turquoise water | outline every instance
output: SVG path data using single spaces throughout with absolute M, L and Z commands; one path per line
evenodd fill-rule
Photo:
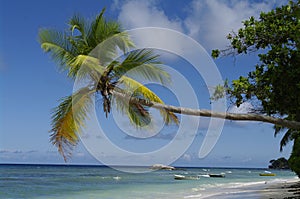
M 88 198 L 93 199 L 116 198 L 141 198 L 145 199 L 149 198 L 240 198 L 244 194 L 244 198 L 256 198 L 249 193 L 258 188 L 262 188 L 272 183 L 295 179 L 296 177 L 294 173 L 290 171 L 272 171 L 277 174 L 275 177 L 260 177 L 259 174 L 265 171 L 261 169 L 199 168 L 185 168 L 181 170 L 169 171 L 154 171 L 143 173 L 134 173 L 122 172 L 108 167 L 86 166 L 67 166 L 33 165 L 0 165 L 0 198 L 64 198 Z M 208 173 L 226 173 L 226 178 L 209 178 L 202 176 L 197 180 L 174 180 L 174 174 L 180 174 L 188 176 L 194 176 L 207 174 Z M 151 170 L 139 168 L 129 168 L 133 171 Z

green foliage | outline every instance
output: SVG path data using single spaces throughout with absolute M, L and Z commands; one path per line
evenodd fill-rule
M 282 158 L 278 158 L 277 160 L 271 160 L 270 162 L 271 166 L 270 164 L 269 167 L 271 169 L 289 169 L 289 167 L 288 160 L 283 157 L 280 157 Z
M 83 88 L 78 91 L 72 95 L 61 99 L 61 103 L 53 110 L 52 119 L 52 127 L 51 131 L 50 140 L 54 145 L 56 145 L 59 151 L 63 156 L 65 160 L 71 153 L 72 148 L 77 144 L 78 140 L 78 133 L 80 133 L 81 129 L 84 125 L 84 121 L 87 116 L 87 110 L 91 103 L 91 95 L 95 92 L 87 88 Z
M 292 2 L 287 5 L 275 9 L 267 13 L 261 13 L 258 20 L 253 17 L 243 22 L 244 27 L 238 30 L 237 33 L 232 33 L 227 36 L 231 44 L 230 49 L 220 50 L 215 50 L 211 53 L 213 57 L 223 56 L 235 54 L 246 54 L 255 51 L 259 52 L 260 63 L 255 66 L 255 70 L 249 72 L 248 76 L 242 77 L 236 80 L 233 80 L 231 85 L 225 89 L 230 98 L 234 99 L 237 106 L 248 100 L 258 100 L 261 105 L 258 110 L 269 115 L 278 115 L 283 116 L 290 120 L 300 121 L 300 53 L 299 49 L 300 45 L 300 0 Z
M 300 176 L 300 139 L 299 137 L 295 139 L 294 142 L 292 153 L 288 161 L 289 164 L 293 172 L 294 171 L 298 176 L 299 178 Z
M 110 112 L 112 103 L 112 95 L 115 90 L 119 92 L 129 94 L 134 97 L 159 103 L 164 103 L 155 93 L 143 85 L 131 78 L 126 76 L 129 71 L 134 71 L 134 75 L 138 75 L 151 81 L 158 82 L 164 84 L 170 82 L 170 75 L 160 67 L 158 56 L 148 49 L 137 50 L 129 52 L 134 45 L 126 32 L 122 32 L 120 24 L 115 21 L 107 21 L 104 17 L 104 8 L 101 13 L 92 20 L 87 20 L 79 15 L 74 15 L 68 23 L 69 29 L 62 32 L 50 29 L 41 29 L 39 32 L 39 40 L 41 47 L 45 52 L 50 53 L 53 60 L 57 62 L 62 71 L 66 71 L 68 76 L 73 79 L 86 77 L 87 74 L 91 77 L 91 81 L 89 85 L 70 96 L 62 99 L 58 107 L 54 109 L 52 117 L 52 126 L 50 138 L 52 143 L 57 146 L 59 151 L 63 156 L 65 160 L 69 157 L 74 146 L 76 146 L 78 141 L 78 134 L 80 134 L 88 114 L 88 108 L 91 103 L 91 97 L 101 97 L 103 104 L 103 110 L 107 116 Z M 151 116 L 147 107 L 136 103 L 132 103 L 120 98 L 115 97 L 114 103 L 124 114 L 128 116 L 131 122 L 138 127 L 146 126 L 151 120 Z M 173 122 L 177 124 L 178 120 L 175 114 L 166 110 L 160 110 L 161 114 L 167 124 Z M 123 60 L 120 58 L 115 60 L 118 50 L 122 50 L 125 55 Z M 104 46 L 104 50 L 95 52 L 92 50 L 99 46 Z
M 257 51 L 260 63 L 255 66 L 255 70 L 251 71 L 248 75 L 232 81 L 231 85 L 224 87 L 228 96 L 234 101 L 237 106 L 246 101 L 251 100 L 258 101 L 256 110 L 264 114 L 282 117 L 287 120 L 296 121 L 300 121 L 300 53 L 299 49 L 300 45 L 300 0 L 294 0 L 283 6 L 274 9 L 267 13 L 261 12 L 259 19 L 252 17 L 242 23 L 244 27 L 235 32 L 228 35 L 227 38 L 231 44 L 230 48 L 223 50 L 213 50 L 211 55 L 215 58 L 222 56 L 244 54 Z M 280 150 L 290 141 L 295 140 L 299 137 L 300 131 L 284 128 L 280 126 L 275 126 L 275 135 L 281 132 L 286 132 L 280 144 Z M 300 154 L 295 152 L 292 159 L 298 158 Z M 293 163 L 298 161 L 291 160 Z
M 220 53 L 220 50 L 216 49 L 214 50 L 212 50 L 212 57 L 215 58 L 219 57 Z

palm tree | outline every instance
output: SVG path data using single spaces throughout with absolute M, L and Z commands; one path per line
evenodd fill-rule
M 57 146 L 58 150 L 66 161 L 71 154 L 72 149 L 78 142 L 78 135 L 80 133 L 88 114 L 87 111 L 93 97 L 102 99 L 103 109 L 107 117 L 111 110 L 111 105 L 115 104 L 118 109 L 124 114 L 128 116 L 132 124 L 142 127 L 148 124 L 151 120 L 148 107 L 138 102 L 130 101 L 126 103 L 126 96 L 138 97 L 140 100 L 156 102 L 163 105 L 163 101 L 151 90 L 137 81 L 124 75 L 129 71 L 138 67 L 139 75 L 146 79 L 164 84 L 170 81 L 170 75 L 162 69 L 157 55 L 148 49 L 129 51 L 134 45 L 127 34 L 121 31 L 120 24 L 114 21 L 109 21 L 105 19 L 103 15 L 105 10 L 103 9 L 101 13 L 92 20 L 89 21 L 78 15 L 74 15 L 69 22 L 69 30 L 62 32 L 50 29 L 41 29 L 39 32 L 39 41 L 44 52 L 49 52 L 54 60 L 58 63 L 62 71 L 66 72 L 68 77 L 72 79 L 81 78 L 87 75 L 85 71 L 80 71 L 81 64 L 86 64 L 89 68 L 89 76 L 92 80 L 89 85 L 81 88 L 70 96 L 62 98 L 60 104 L 53 110 L 52 119 L 52 126 L 50 138 L 52 143 Z M 175 114 L 162 108 L 160 112 L 166 124 L 174 123 L 178 124 L 178 120 Z M 108 39 L 117 36 L 109 45 L 106 45 L 105 51 L 100 54 L 91 54 L 92 50 Z M 116 56 L 118 48 L 125 54 L 125 58 L 121 59 L 111 60 Z M 111 98 L 114 92 L 119 94 Z
M 107 116 L 111 110 L 111 106 L 114 105 L 124 114 L 128 116 L 132 124 L 138 127 L 142 127 L 148 124 L 151 120 L 148 107 L 158 108 L 166 124 L 174 123 L 178 124 L 178 117 L 173 113 L 235 120 L 262 121 L 291 129 L 300 130 L 300 122 L 258 114 L 243 114 L 223 113 L 213 112 L 209 110 L 192 109 L 167 105 L 151 90 L 137 81 L 127 76 L 126 73 L 131 70 L 138 68 L 138 74 L 146 79 L 164 84 L 170 81 L 170 75 L 162 69 L 158 56 L 148 49 L 130 51 L 134 46 L 127 33 L 122 31 L 119 23 L 106 20 L 103 16 L 104 8 L 100 14 L 90 21 L 78 15 L 74 15 L 68 23 L 70 28 L 66 31 L 62 32 L 51 29 L 41 29 L 39 32 L 39 40 L 41 47 L 45 52 L 49 52 L 54 60 L 57 62 L 63 72 L 65 72 L 70 79 L 83 78 L 88 75 L 92 80 L 89 85 L 82 88 L 69 96 L 62 98 L 60 104 L 53 110 L 52 119 L 52 126 L 50 138 L 52 143 L 57 146 L 59 151 L 66 161 L 71 154 L 73 147 L 77 145 L 80 132 L 88 115 L 87 111 L 94 97 L 102 99 L 103 110 Z M 107 44 L 105 50 L 100 53 L 93 54 L 91 51 L 112 37 L 117 37 Z M 284 138 L 282 147 L 286 141 L 293 140 L 298 131 L 289 130 Z M 117 54 L 118 48 L 125 54 L 125 58 L 113 60 Z M 83 64 L 90 70 L 80 70 Z
M 283 151 L 283 149 L 289 142 L 293 141 L 295 142 L 300 135 L 300 131 L 295 129 L 289 129 L 283 126 L 277 125 L 274 126 L 275 131 L 274 136 L 276 137 L 278 134 L 283 133 L 285 133 L 284 134 L 280 142 L 280 151 Z M 286 119 L 290 119 L 289 115 L 288 117 L 287 115 Z

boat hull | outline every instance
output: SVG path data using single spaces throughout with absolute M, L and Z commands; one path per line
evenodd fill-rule
M 224 178 L 225 176 L 225 174 L 209 174 L 210 178 L 211 177 Z
M 258 175 L 263 176 L 276 176 L 276 174 L 272 173 L 261 173 Z

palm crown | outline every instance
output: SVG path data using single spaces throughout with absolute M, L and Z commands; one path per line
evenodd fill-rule
M 146 79 L 164 84 L 170 80 L 169 74 L 161 68 L 161 64 L 158 59 L 158 55 L 154 54 L 150 49 L 142 49 L 129 51 L 135 46 L 126 32 L 122 32 L 120 24 L 114 21 L 108 21 L 103 17 L 104 8 L 101 13 L 92 20 L 89 21 L 78 15 L 74 15 L 69 22 L 69 29 L 64 32 L 48 29 L 41 29 L 39 33 L 39 41 L 44 52 L 50 52 L 51 56 L 58 64 L 62 70 L 67 72 L 67 76 L 73 79 L 78 78 L 82 78 L 88 75 L 91 80 L 88 85 L 78 90 L 69 96 L 62 98 L 60 104 L 53 110 L 52 117 L 52 126 L 50 138 L 52 143 L 58 147 L 58 151 L 62 154 L 65 160 L 70 156 L 73 148 L 78 142 L 78 136 L 84 126 L 84 122 L 87 118 L 88 107 L 91 105 L 93 97 L 102 98 L 103 110 L 107 116 L 111 110 L 111 106 L 114 105 L 124 114 L 128 116 L 132 124 L 141 127 L 146 126 L 151 120 L 151 116 L 148 108 L 136 102 L 127 101 L 120 95 L 112 95 L 116 92 L 132 96 L 139 99 L 147 100 L 163 104 L 163 102 L 153 91 L 125 74 L 131 70 L 136 69 L 135 74 L 139 75 Z M 175 114 L 167 110 L 161 109 L 160 112 L 166 124 L 173 122 L 177 124 L 179 122 Z M 105 51 L 93 53 L 93 49 L 102 44 L 105 44 Z M 119 49 L 126 55 L 121 59 L 114 59 Z M 82 65 L 89 70 L 80 70 Z

